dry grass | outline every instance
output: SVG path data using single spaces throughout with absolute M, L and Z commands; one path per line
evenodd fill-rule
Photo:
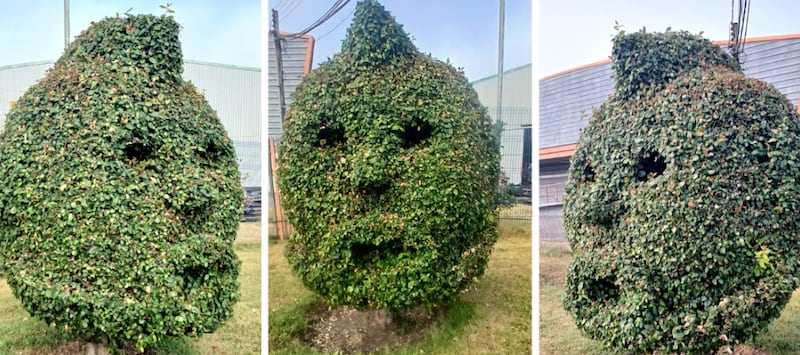
M 461 295 L 459 310 L 450 314 L 440 326 L 435 326 L 427 335 L 427 339 L 421 343 L 385 352 L 387 354 L 529 354 L 531 350 L 531 230 L 529 224 L 511 223 L 502 222 L 500 227 L 501 235 L 496 245 L 484 277 Z M 271 241 L 269 247 L 270 353 L 285 354 L 317 354 L 313 349 L 303 346 L 290 331 L 273 326 L 273 322 L 289 318 L 304 319 L 311 294 L 291 272 L 283 253 L 285 242 Z M 276 338 L 289 339 L 290 344 L 281 343 L 273 347 L 273 342 Z
M 567 242 L 540 242 L 540 273 L 539 277 L 540 287 L 539 303 L 540 315 L 540 354 L 609 354 L 603 348 L 601 343 L 581 336 L 572 317 L 563 308 L 561 298 L 564 292 L 566 276 L 571 256 Z M 748 343 L 735 349 L 735 354 L 745 355 L 790 354 L 800 354 L 800 290 L 798 290 L 783 311 L 781 317 L 773 322 L 767 330 Z
M 168 339 L 159 350 L 151 353 L 164 354 L 210 355 L 215 354 L 261 354 L 261 260 L 260 256 L 261 224 L 257 223 L 242 223 L 234 247 L 237 254 L 243 265 L 239 279 L 241 286 L 241 301 L 235 306 L 233 318 L 213 334 L 207 334 L 200 338 Z M 13 295 L 4 278 L 0 278 L 0 354 L 37 355 L 51 354 L 66 355 L 74 355 L 83 354 L 83 343 L 75 341 L 65 334 L 28 315 L 19 302 Z

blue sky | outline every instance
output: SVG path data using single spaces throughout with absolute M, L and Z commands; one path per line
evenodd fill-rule
M 176 19 L 182 27 L 180 38 L 185 59 L 252 67 L 261 67 L 260 57 L 261 21 L 261 2 L 257 0 L 220 1 L 216 0 L 70 0 L 70 35 L 72 39 L 88 27 L 92 21 L 123 14 L 132 8 L 131 14 L 151 14 L 160 15 L 165 12 L 158 6 L 170 3 Z M 0 6 L 0 66 L 47 60 L 55 60 L 63 53 L 64 35 L 64 0 L 1 0 Z
M 419 50 L 442 60 L 449 59 L 457 67 L 463 67 L 468 79 L 472 81 L 496 74 L 497 70 L 499 1 L 429 0 L 381 0 L 383 5 L 411 37 Z M 510 69 L 531 63 L 531 0 L 506 0 L 504 69 Z M 323 15 L 335 1 L 331 0 L 271 0 L 268 6 L 269 20 L 262 25 L 272 28 L 271 9 L 278 9 L 281 32 L 299 32 Z M 316 40 L 314 59 L 314 67 L 340 51 L 342 41 L 351 22 L 357 0 L 351 0 L 346 7 L 325 23 L 310 33 Z
M 731 0 L 708 0 L 634 1 L 612 0 L 599 1 L 579 0 L 540 0 L 539 5 L 540 15 L 538 16 L 540 48 L 540 77 L 608 58 L 611 53 L 611 38 L 617 33 L 613 28 L 616 19 L 627 32 L 637 31 L 644 26 L 649 31 L 664 31 L 668 26 L 675 30 L 686 30 L 693 33 L 703 32 L 703 36 L 711 40 L 728 40 L 731 17 Z M 772 0 L 768 1 L 752 1 L 747 38 L 800 33 L 800 22 L 796 19 L 800 11 L 800 0 Z

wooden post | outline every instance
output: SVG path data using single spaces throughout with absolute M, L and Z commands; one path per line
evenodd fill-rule
M 269 138 L 269 153 L 271 165 L 271 179 L 274 202 L 275 215 L 279 238 L 281 240 L 285 240 L 287 230 L 284 229 L 284 219 L 281 202 L 279 188 L 277 182 L 276 169 L 277 171 L 276 147 L 274 138 Z

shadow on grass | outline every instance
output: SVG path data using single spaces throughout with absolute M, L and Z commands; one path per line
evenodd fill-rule
M 318 350 L 312 347 L 306 340 L 312 326 L 310 321 L 312 313 L 324 310 L 327 306 L 322 299 L 315 295 L 307 295 L 294 304 L 271 312 L 269 318 L 269 345 L 270 353 L 283 354 L 323 354 Z M 475 306 L 470 303 L 457 299 L 443 306 L 446 310 L 438 317 L 433 318 L 429 324 L 419 324 L 419 319 L 407 318 L 408 324 L 401 324 L 400 326 L 407 329 L 424 329 L 420 335 L 421 341 L 387 351 L 379 351 L 374 354 L 417 354 L 423 351 L 428 352 L 445 349 L 457 338 L 463 333 L 465 327 L 475 315 Z

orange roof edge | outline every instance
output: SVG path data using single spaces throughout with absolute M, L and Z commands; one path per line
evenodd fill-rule
M 572 156 L 576 148 L 576 144 L 566 144 L 568 145 L 553 146 L 555 147 L 539 148 L 539 160 L 551 159 L 558 158 L 568 157 Z
M 583 65 L 548 75 L 539 79 L 540 82 L 580 70 L 589 68 L 600 65 L 606 64 L 611 62 L 611 59 L 605 59 L 599 61 Z M 784 40 L 795 39 L 800 39 L 800 34 L 791 34 L 787 35 L 778 35 L 748 38 L 745 39 L 744 44 L 753 43 Z M 711 42 L 714 44 L 720 46 L 728 44 L 728 40 L 719 40 Z

